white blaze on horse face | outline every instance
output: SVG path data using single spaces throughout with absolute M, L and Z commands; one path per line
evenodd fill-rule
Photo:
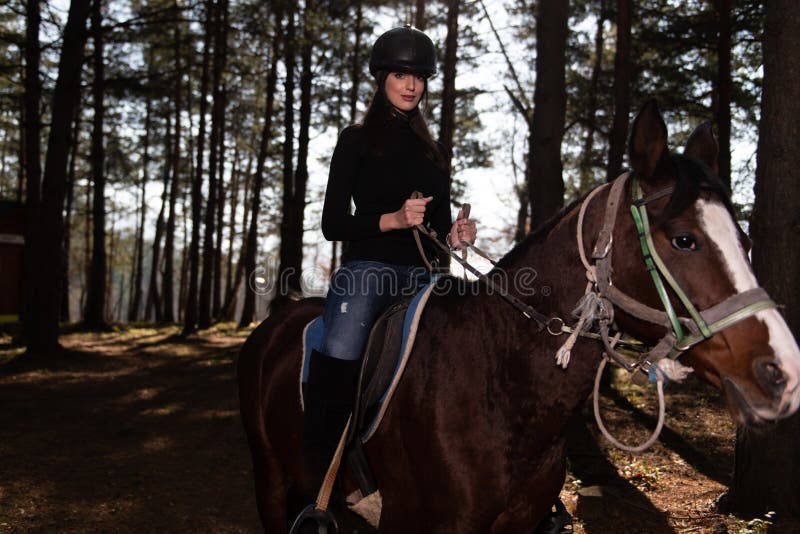
M 718 202 L 709 202 L 700 198 L 697 203 L 701 224 L 708 240 L 712 242 L 721 254 L 724 267 L 736 291 L 742 292 L 759 286 L 740 241 L 737 228 L 727 209 Z M 787 383 L 781 402 L 781 408 L 788 405 L 793 412 L 800 404 L 800 350 L 785 321 L 776 309 L 758 311 L 754 317 L 765 325 L 769 334 L 769 344 L 786 377 Z

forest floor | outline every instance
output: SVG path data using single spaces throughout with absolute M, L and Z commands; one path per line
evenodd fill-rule
M 9 339 L 0 337 L 0 532 L 260 532 L 254 498 L 248 448 L 239 419 L 234 362 L 248 331 L 219 326 L 187 339 L 180 338 L 178 328 L 128 327 L 101 334 L 73 333 L 62 336 L 65 355 L 44 365 L 26 363 Z M 575 517 L 575 533 L 735 533 L 785 531 L 764 518 L 747 521 L 716 512 L 715 501 L 726 489 L 733 460 L 735 428 L 716 392 L 691 378 L 686 384 L 669 388 L 666 425 L 660 441 L 644 454 L 632 455 L 613 448 L 598 436 L 593 422 L 575 427 L 570 442 L 570 470 L 561 497 Z M 653 391 L 632 386 L 617 378 L 602 404 L 608 427 L 624 442 L 643 441 L 653 426 L 656 403 Z

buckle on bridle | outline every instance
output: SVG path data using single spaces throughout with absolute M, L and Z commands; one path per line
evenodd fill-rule
M 613 240 L 613 235 L 609 229 L 602 229 L 598 234 L 598 238 L 592 253 L 592 258 L 596 260 L 605 258 L 610 251 Z

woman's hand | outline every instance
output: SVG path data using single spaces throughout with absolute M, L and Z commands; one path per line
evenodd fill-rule
M 434 198 L 430 196 L 422 198 L 406 200 L 401 208 L 395 212 L 383 214 L 380 219 L 379 225 L 382 232 L 393 230 L 410 228 L 418 224 L 422 224 L 427 204 Z
M 475 223 L 471 220 L 465 217 L 463 208 L 460 210 L 448 236 L 448 243 L 452 248 L 461 249 L 468 245 L 474 244 L 477 236 L 477 231 Z

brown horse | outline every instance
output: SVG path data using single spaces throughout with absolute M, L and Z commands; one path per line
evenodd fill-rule
M 380 532 L 439 532 L 444 533 L 531 532 L 559 493 L 565 474 L 565 432 L 569 419 L 579 413 L 590 391 L 603 348 L 595 339 L 580 338 L 572 350 L 571 362 L 565 370 L 555 364 L 554 355 L 566 338 L 541 329 L 485 287 L 446 279 L 454 287 L 431 296 L 423 315 L 409 363 L 380 429 L 365 447 L 383 498 Z M 708 126 L 698 127 L 681 155 L 668 153 L 666 127 L 654 103 L 649 104 L 636 116 L 629 148 L 630 162 L 647 202 L 654 246 L 682 290 L 699 310 L 706 310 L 757 286 L 727 196 L 712 172 L 718 149 Z M 266 532 L 285 532 L 300 504 L 296 493 L 306 480 L 300 456 L 302 415 L 297 388 L 303 326 L 323 311 L 321 299 L 307 299 L 273 314 L 249 336 L 238 362 L 241 413 L 252 452 L 258 509 Z M 752 313 L 691 348 L 681 360 L 699 376 L 723 390 L 732 416 L 741 423 L 772 421 L 792 414 L 800 402 L 800 350 L 777 310 L 770 308 Z M 515 282 L 508 289 L 548 317 L 568 318 L 586 288 L 586 271 L 579 258 L 576 239 L 579 205 L 576 201 L 545 227 L 530 235 L 499 262 L 496 272 Z M 628 187 L 619 205 L 612 241 L 613 285 L 643 305 L 664 309 L 644 264 L 636 229 L 630 215 L 631 191 Z M 606 186 L 586 205 L 582 236 L 585 248 L 591 251 L 603 222 L 610 188 Z M 656 343 L 668 329 L 616 308 L 616 323 L 621 330 L 647 343 Z M 535 269 L 538 291 L 521 290 L 519 283 Z M 688 312 L 671 288 L 669 298 L 678 313 Z

